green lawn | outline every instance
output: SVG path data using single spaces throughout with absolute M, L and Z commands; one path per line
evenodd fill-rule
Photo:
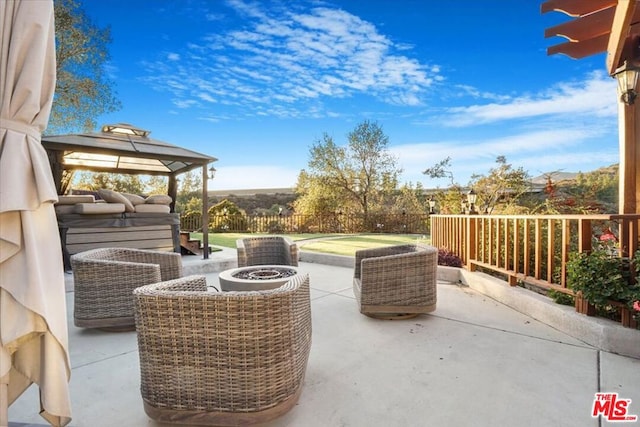
M 315 241 L 304 244 L 303 250 L 308 251 L 344 255 L 354 255 L 357 250 L 401 244 L 421 242 L 429 244 L 430 240 L 428 237 L 420 235 L 376 234 L 368 234 L 366 235 L 358 235 L 339 237 Z
M 325 253 L 343 255 L 354 255 L 357 250 L 378 247 L 418 242 L 429 244 L 431 239 L 427 236 L 419 235 L 383 234 L 370 234 L 354 235 L 332 234 L 291 234 L 286 236 L 299 243 L 304 251 Z M 236 239 L 245 237 L 256 236 L 260 234 L 242 233 L 211 233 L 209 236 L 209 244 L 216 246 L 220 246 L 232 248 L 236 248 Z M 192 238 L 202 239 L 202 233 L 191 233 Z
M 209 244 L 212 245 L 232 248 L 236 248 L 236 240 L 240 238 L 256 236 L 259 236 L 263 234 L 251 233 L 209 233 Z M 290 234 L 292 235 L 285 235 L 295 241 L 306 239 L 310 239 L 322 237 L 333 236 L 330 234 Z M 202 239 L 202 233 L 191 232 L 191 237 L 195 239 Z

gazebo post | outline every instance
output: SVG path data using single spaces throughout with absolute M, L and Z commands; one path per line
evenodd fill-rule
M 208 214 L 208 178 L 209 180 L 207 164 L 205 163 L 202 167 L 202 192 L 202 201 L 203 199 L 202 208 L 202 222 L 203 244 L 203 259 L 209 259 L 209 251 L 208 228 L 209 221 Z
M 175 212 L 175 207 L 177 196 L 177 179 L 175 174 L 171 174 L 168 178 L 168 194 L 171 198 L 172 200 L 170 204 L 170 212 Z

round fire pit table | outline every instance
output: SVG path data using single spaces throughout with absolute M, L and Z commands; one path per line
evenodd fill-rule
M 249 291 L 266 290 L 278 288 L 298 274 L 298 270 L 294 267 L 285 265 L 257 265 L 255 266 L 241 267 L 223 271 L 219 275 L 220 286 L 222 291 Z

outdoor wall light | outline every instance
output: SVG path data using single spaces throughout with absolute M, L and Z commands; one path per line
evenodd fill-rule
M 627 105 L 633 105 L 637 95 L 636 89 L 640 72 L 639 68 L 630 64 L 626 60 L 621 68 L 617 69 L 614 75 L 618 81 L 618 85 L 621 95 L 621 100 Z
M 209 173 L 209 177 L 212 181 L 214 179 L 217 171 L 215 167 L 212 166 L 208 169 Z
M 142 137 L 147 137 L 151 133 L 150 131 L 137 128 L 129 124 L 123 123 L 119 123 L 117 124 L 111 124 L 103 125 L 101 131 L 104 133 L 109 133 L 129 135 L 137 136 Z
M 473 214 L 477 213 L 475 209 L 475 204 L 477 200 L 477 195 L 473 189 L 471 189 L 467 194 L 467 202 L 469 206 L 469 214 Z

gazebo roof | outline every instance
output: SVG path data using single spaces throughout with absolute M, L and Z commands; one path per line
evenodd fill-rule
M 69 170 L 80 169 L 101 172 L 109 172 L 135 174 L 164 175 L 176 175 L 202 166 L 217 160 L 216 158 L 161 141 L 149 138 L 150 131 L 142 130 L 126 124 L 103 126 L 102 131 L 98 133 L 73 134 L 46 136 L 42 136 L 42 144 L 47 151 L 55 151 L 62 152 L 62 167 Z
M 546 0 L 541 7 L 542 13 L 553 11 L 559 11 L 576 18 L 545 30 L 545 37 L 561 36 L 569 41 L 549 47 L 547 51 L 549 55 L 562 53 L 573 58 L 578 59 L 598 53 L 607 52 L 607 70 L 611 76 L 621 67 L 626 60 L 632 60 L 637 59 L 640 36 L 640 11 L 637 0 Z

